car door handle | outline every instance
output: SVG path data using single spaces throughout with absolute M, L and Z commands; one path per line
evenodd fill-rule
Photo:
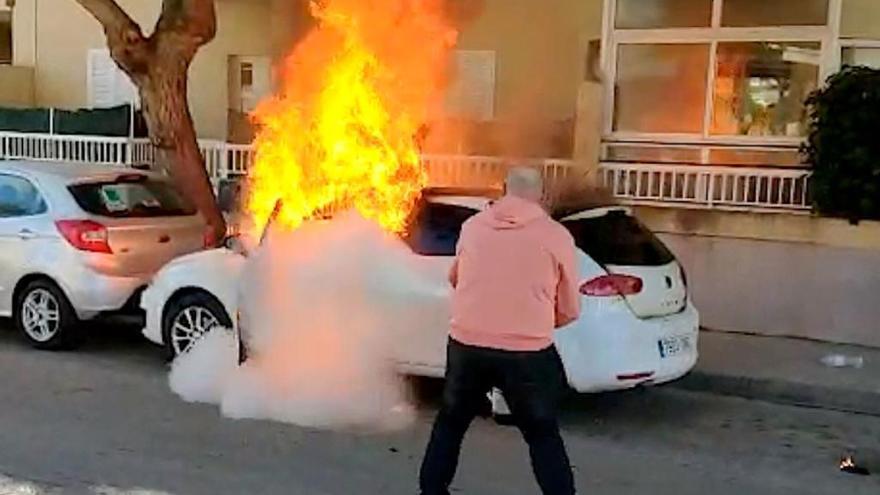
M 33 239 L 37 237 L 37 234 L 29 229 L 23 229 L 19 231 L 18 236 L 20 239 L 27 240 Z

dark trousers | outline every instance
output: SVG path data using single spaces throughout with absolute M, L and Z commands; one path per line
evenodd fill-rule
M 528 444 L 533 470 L 543 495 L 573 495 L 575 491 L 571 467 L 559 430 L 557 418 L 557 403 L 564 386 L 564 374 L 559 357 L 554 348 L 533 352 L 512 352 L 468 346 L 451 339 L 448 345 L 446 380 L 442 406 L 435 423 L 420 474 L 421 495 L 448 495 L 457 468 L 462 441 L 471 423 L 485 403 L 487 394 L 494 386 L 501 390 L 510 408 L 513 419 Z

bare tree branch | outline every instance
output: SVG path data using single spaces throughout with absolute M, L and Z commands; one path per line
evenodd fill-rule
M 146 40 L 139 25 L 113 0 L 75 0 L 101 24 L 107 38 L 108 44 L 112 57 L 126 73 L 133 77 L 144 72 L 147 65 Z
M 85 9 L 106 29 L 133 29 L 139 32 L 140 28 L 122 8 L 117 4 L 115 0 L 75 0 Z
M 191 37 L 197 46 L 201 46 L 213 40 L 216 35 L 216 16 L 214 0 L 163 0 L 161 14 L 157 23 L 156 32 L 173 32 L 179 34 L 185 34 Z

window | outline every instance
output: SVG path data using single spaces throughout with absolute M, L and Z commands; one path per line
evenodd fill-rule
M 130 104 L 136 104 L 139 100 L 136 88 L 128 76 L 116 65 L 107 49 L 95 49 L 88 52 L 87 71 L 87 78 L 89 105 L 93 108 L 107 108 Z
M 845 46 L 842 50 L 842 65 L 851 66 L 865 66 L 877 69 L 880 69 L 880 43 L 875 46 Z
M 618 0 L 617 5 L 617 12 L 615 22 L 616 28 L 621 29 L 704 27 L 710 26 L 712 15 L 712 0 Z
M 495 113 L 496 65 L 496 53 L 492 51 L 470 50 L 459 50 L 455 52 L 452 70 L 452 81 L 447 91 L 446 108 L 446 115 L 477 121 L 489 121 L 494 119 Z
M 740 42 L 718 43 L 714 90 L 714 108 L 711 133 L 717 135 L 775 136 L 798 137 L 805 135 L 807 114 L 803 103 L 819 83 L 820 43 Z
M 11 22 L 12 24 L 11 11 L 0 6 L 0 64 L 11 64 L 13 59 L 12 46 L 13 46 L 12 31 Z
M 251 88 L 254 84 L 254 68 L 252 63 L 248 62 L 242 62 L 240 68 L 240 79 L 242 88 Z
M 706 88 L 705 82 L 709 61 L 709 44 L 629 44 L 620 46 L 618 58 L 616 105 L 615 111 L 614 130 L 650 133 L 664 132 L 675 133 L 698 133 L 702 131 Z
M 68 188 L 79 206 L 86 212 L 96 215 L 117 218 L 139 218 L 169 216 L 185 216 L 194 215 L 196 211 L 168 182 L 151 179 L 144 175 L 135 174 L 128 176 L 122 176 L 114 181 L 79 184 L 72 185 Z
M 837 69 L 834 36 L 836 29 L 832 8 L 840 5 L 832 0 L 605 0 L 608 16 L 603 46 L 603 71 L 613 82 L 606 89 L 603 131 L 605 135 L 604 159 L 638 160 L 637 156 L 656 157 L 655 163 L 671 162 L 736 165 L 778 165 L 798 163 L 797 150 L 807 131 L 804 99 Z M 844 53 L 844 59 L 860 57 L 870 61 L 871 53 Z
M 602 265 L 641 266 L 655 266 L 666 265 L 674 260 L 673 254 L 646 228 L 633 217 L 622 211 L 612 211 L 603 216 L 562 222 L 574 238 L 576 245 L 594 260 Z
M 453 256 L 456 252 L 456 247 L 463 223 L 478 211 L 468 207 L 438 203 L 424 202 L 417 213 L 414 221 L 408 230 L 405 240 L 415 253 L 425 256 Z
M 723 0 L 722 26 L 729 27 L 793 26 L 824 26 L 828 21 L 829 0 Z
M 47 212 L 47 207 L 45 202 L 41 195 L 34 185 L 26 179 L 20 177 L 9 175 L 0 175 L 0 218 L 5 218 L 29 216 L 41 214 Z

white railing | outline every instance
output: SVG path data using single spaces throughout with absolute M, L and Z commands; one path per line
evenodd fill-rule
M 780 210 L 793 211 L 808 211 L 811 205 L 810 190 L 811 173 L 804 169 L 753 167 L 733 167 L 604 162 L 600 164 L 600 182 L 618 199 L 626 204 L 756 211 Z M 128 166 L 154 163 L 155 155 L 154 148 L 147 139 L 13 133 L 0 131 L 0 159 L 16 159 L 53 160 L 83 163 Z M 432 185 L 438 187 L 493 187 L 501 184 L 506 170 L 511 164 L 528 164 L 541 167 L 550 186 L 571 177 L 575 170 L 572 161 L 452 155 L 424 155 L 423 159 Z M 216 187 L 220 180 L 246 174 L 256 156 L 252 146 L 231 144 L 220 141 L 200 140 L 199 144 L 210 176 Z
M 568 160 L 540 159 L 526 159 L 495 157 L 451 155 L 422 155 L 422 161 L 427 170 L 430 184 L 435 187 L 496 187 L 502 184 L 507 168 L 514 164 L 521 165 L 530 165 L 542 168 L 547 182 L 552 185 L 569 177 L 573 170 L 572 162 Z
M 693 207 L 750 210 L 809 210 L 811 205 L 810 192 L 811 171 L 803 169 L 779 169 L 748 167 L 695 166 L 683 165 L 627 163 L 602 163 L 601 168 L 602 183 L 617 198 L 632 204 L 653 204 L 663 206 L 677 205 Z
M 79 163 L 123 166 L 131 164 L 130 143 L 127 138 L 123 138 L 88 136 L 74 136 L 0 132 L 0 158 L 65 161 Z

